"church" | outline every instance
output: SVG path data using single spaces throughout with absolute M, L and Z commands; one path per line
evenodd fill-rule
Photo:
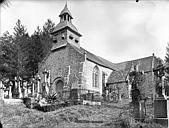
M 56 93 L 62 92 L 66 90 L 75 89 L 79 89 L 83 91 L 81 92 L 91 91 L 98 94 L 102 95 L 102 94 L 105 90 L 106 83 L 108 78 L 113 71 L 115 71 L 114 66 L 114 64 L 102 58 L 91 53 L 80 46 L 80 38 L 82 35 L 78 32 L 77 28 L 73 25 L 72 20 L 73 18 L 66 4 L 64 8 L 61 12 L 59 16 L 60 17 L 60 21 L 56 26 L 51 34 L 53 38 L 53 45 L 50 52 L 42 62 L 39 66 L 39 71 L 38 73 L 41 78 L 41 80 L 42 86 L 45 84 L 42 84 L 48 82 L 48 87 L 46 86 L 47 93 L 53 94 Z M 49 74 L 46 77 L 45 74 Z M 43 92 L 43 87 L 42 88 L 41 86 L 41 88 Z
M 153 72 L 153 68 L 157 65 L 158 58 L 154 56 L 151 56 L 135 60 L 115 64 L 103 58 L 93 54 L 80 46 L 80 37 L 82 36 L 72 22 L 73 17 L 66 4 L 64 8 L 59 15 L 60 21 L 55 27 L 51 34 L 53 39 L 52 46 L 51 50 L 41 63 L 39 66 L 38 76 L 39 75 L 41 79 L 41 85 L 37 90 L 36 88 L 37 92 L 44 92 L 48 94 L 62 93 L 73 89 L 80 90 L 80 94 L 91 93 L 96 94 L 102 96 L 107 93 L 111 94 L 112 93 L 109 89 L 109 92 L 106 92 L 108 86 L 110 88 L 118 87 L 118 94 L 123 94 L 118 96 L 120 100 L 122 96 L 126 98 L 130 98 L 130 93 L 131 89 L 130 85 L 126 83 L 127 74 L 133 69 L 134 65 L 138 70 L 147 71 L 147 79 L 144 86 L 147 86 L 148 95 L 152 95 L 154 92 L 154 86 L 152 82 L 154 78 Z

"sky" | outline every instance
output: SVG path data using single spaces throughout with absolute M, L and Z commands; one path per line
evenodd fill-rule
M 73 23 L 82 35 L 80 41 L 80 45 L 87 50 L 112 62 L 117 63 L 130 60 L 137 59 L 145 57 L 150 56 L 154 53 L 158 57 L 164 60 L 166 53 L 166 48 L 169 41 L 169 0 L 140 0 L 137 2 L 134 0 L 67 0 L 68 7 L 73 17 Z M 61 11 L 64 7 L 66 0 L 38 0 L 8 0 L 8 7 L 1 7 L 1 11 L 0 14 L 1 18 L 0 33 L 1 37 L 5 31 L 9 31 L 13 35 L 13 29 L 18 19 L 20 19 L 23 25 L 26 26 L 28 33 L 31 35 L 38 26 L 42 27 L 47 20 L 50 19 L 57 24 L 59 23 L 59 15 Z

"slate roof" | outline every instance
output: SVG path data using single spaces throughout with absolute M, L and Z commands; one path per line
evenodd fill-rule
M 118 70 L 122 70 L 129 71 L 131 69 L 132 65 L 138 65 L 139 66 L 139 70 L 142 70 L 147 71 L 151 70 L 152 66 L 152 62 L 153 56 L 150 56 L 146 57 L 138 59 L 127 61 L 115 64 L 116 69 Z
M 111 73 L 108 79 L 108 82 L 106 83 L 120 83 L 120 82 L 124 83 L 126 80 L 126 79 L 128 72 L 123 70 L 119 70 L 121 71 L 115 71 Z
M 86 54 L 86 58 L 90 61 L 95 63 L 106 68 L 110 69 L 115 71 L 115 64 L 107 60 L 102 58 L 102 57 L 97 56 L 81 47 L 79 48 L 67 42 L 66 43 L 60 46 L 52 47 L 51 51 L 52 51 L 56 50 L 57 52 L 57 49 L 64 47 L 66 47 L 68 45 L 81 54 L 84 54 L 82 55 Z M 46 60 L 50 54 L 52 52 L 49 52 L 40 64 L 39 67 L 41 67 Z
M 146 57 L 134 60 L 124 62 L 115 64 L 114 68 L 118 70 L 116 71 L 111 73 L 111 74 L 108 80 L 108 83 L 116 83 L 121 81 L 125 81 L 127 76 L 130 71 L 132 67 L 133 66 L 138 65 L 138 70 L 141 71 L 141 70 L 146 71 L 151 71 L 152 69 L 152 64 L 153 56 L 150 56 Z M 158 61 L 156 57 L 154 57 L 155 59 L 154 63 L 156 67 L 157 60 Z
M 58 32 L 58 31 L 62 30 L 67 27 L 80 36 L 82 35 L 78 32 L 77 28 L 70 22 L 68 21 L 64 21 L 59 23 L 58 23 L 54 29 L 52 33 Z
M 95 63 L 106 68 L 108 68 L 112 70 L 115 70 L 115 67 L 114 69 L 115 65 L 113 63 L 105 59 L 103 59 L 103 58 L 93 54 L 93 53 L 90 52 L 81 47 L 80 48 L 76 48 L 78 47 L 72 45 L 72 44 L 69 45 L 72 47 L 77 51 L 82 54 L 86 54 L 86 58 L 90 61 Z
M 98 64 L 99 65 L 103 66 L 110 69 L 115 70 L 114 68 L 114 64 L 111 62 L 102 58 L 102 57 L 97 56 L 82 48 L 80 49 L 84 52 L 86 52 L 86 55 L 87 59 Z
M 75 32 L 78 36 L 82 36 L 81 35 L 78 31 L 76 27 L 72 24 L 72 22 L 66 20 L 64 21 L 63 21 L 57 24 L 53 31 L 52 30 L 51 34 L 54 33 L 58 32 L 59 31 L 65 29 L 63 28 L 68 28 L 72 31 Z M 70 12 L 67 7 L 67 3 L 64 8 L 61 12 L 59 16 L 60 17 L 65 14 L 68 14 L 71 18 L 72 20 L 73 18 Z

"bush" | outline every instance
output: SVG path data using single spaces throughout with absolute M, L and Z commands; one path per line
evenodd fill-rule
M 27 98 L 24 98 L 22 99 L 24 104 L 27 106 L 25 107 L 31 108 L 31 98 L 25 97 Z
M 131 125 L 131 128 L 166 128 L 166 127 L 159 124 L 153 123 L 140 123 L 138 122 L 137 124 Z
M 114 123 L 115 127 L 120 128 L 130 128 L 131 127 L 129 119 L 125 118 L 118 118 Z

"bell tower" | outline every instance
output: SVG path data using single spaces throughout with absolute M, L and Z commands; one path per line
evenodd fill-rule
M 71 21 L 73 18 L 69 10 L 68 11 L 67 3 L 66 3 L 64 8 L 61 12 L 59 16 L 60 18 L 60 22 L 62 22 L 66 21 L 71 22 Z
M 64 46 L 68 43 L 77 47 L 80 48 L 80 39 L 81 35 L 78 31 L 76 27 L 72 24 L 72 20 L 73 18 L 69 10 L 68 11 L 67 3 L 66 3 L 63 10 L 61 12 L 59 16 L 60 17 L 60 21 L 56 26 L 51 34 L 52 34 L 53 38 L 53 45 L 52 50 L 56 49 L 60 47 Z

